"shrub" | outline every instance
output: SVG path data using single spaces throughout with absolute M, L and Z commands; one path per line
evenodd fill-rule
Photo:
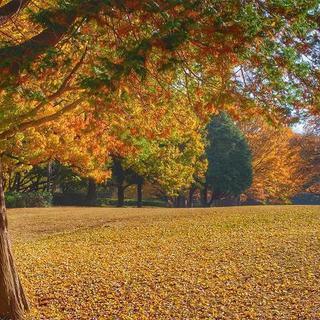
M 160 207 L 165 207 L 167 206 L 167 202 L 161 200 L 153 199 L 147 199 L 142 201 L 143 206 Z M 117 199 L 104 198 L 100 198 L 99 200 L 98 198 L 98 205 L 101 206 L 117 206 L 118 201 L 117 200 Z M 137 200 L 135 199 L 126 199 L 124 203 L 126 207 L 127 206 L 136 206 L 137 202 Z
M 26 207 L 48 207 L 52 205 L 52 194 L 49 192 L 29 192 L 31 193 L 26 193 L 24 194 L 26 203 Z
M 19 208 L 26 207 L 25 199 L 24 198 L 22 194 L 23 193 L 18 193 L 15 192 L 11 193 L 7 193 L 5 196 L 6 204 L 7 208 Z
M 87 202 L 86 195 L 82 193 L 55 193 L 53 196 L 53 205 L 58 206 L 86 206 L 87 204 Z
M 11 193 L 7 193 L 6 196 L 6 204 L 8 208 L 13 208 L 34 207 L 46 207 L 51 206 L 52 202 L 52 194 L 49 192 L 36 192 L 20 193 L 15 192 Z

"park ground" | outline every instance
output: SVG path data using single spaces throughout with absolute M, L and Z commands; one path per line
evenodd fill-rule
M 71 320 L 132 319 L 320 319 L 320 206 L 266 206 L 199 209 L 74 208 L 16 209 L 9 210 L 9 221 L 18 268 L 32 306 L 28 319 Z

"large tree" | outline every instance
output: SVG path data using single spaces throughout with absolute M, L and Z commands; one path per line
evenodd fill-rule
M 246 190 L 252 183 L 252 156 L 247 142 L 244 136 L 233 121 L 224 112 L 219 115 L 214 117 L 208 126 L 208 145 L 206 150 L 206 154 L 208 162 L 208 167 L 206 175 L 205 186 L 204 192 L 207 192 L 207 188 L 210 188 L 212 195 L 209 204 L 215 201 L 238 196 Z
M 43 1 L 11 0 L 0 3 L 0 89 L 0 133 L 1 155 L 8 155 L 14 141 L 26 138 L 47 123 L 52 123 L 77 115 L 99 117 L 104 112 L 123 113 L 115 102 L 129 96 L 132 88 L 144 87 L 141 81 L 152 77 L 161 85 L 163 92 L 169 96 L 178 92 L 189 100 L 189 107 L 205 119 L 212 110 L 221 109 L 237 114 L 241 112 L 264 112 L 271 120 L 288 118 L 293 110 L 319 112 L 319 51 L 318 40 L 319 13 L 318 0 L 243 1 L 235 0 L 220 1 L 130 0 Z M 3 192 L 0 198 L 0 316 L 19 320 L 27 306 L 14 266 L 8 235 Z M 86 143 L 93 151 L 91 140 L 83 138 L 82 150 L 86 155 Z M 98 156 L 94 162 L 89 155 L 87 163 L 97 173 L 93 166 L 100 163 Z M 65 130 L 50 132 L 62 141 Z M 64 136 L 71 143 L 78 140 L 78 134 L 72 137 Z M 88 124 L 86 132 L 91 132 L 95 125 Z M 67 161 L 72 161 L 75 157 L 70 157 L 62 150 Z M 20 149 L 16 147 L 14 156 L 20 156 Z M 58 156 L 62 145 L 57 144 L 59 152 L 51 151 Z M 25 153 L 27 143 L 20 146 Z M 29 156 L 35 152 L 29 148 Z

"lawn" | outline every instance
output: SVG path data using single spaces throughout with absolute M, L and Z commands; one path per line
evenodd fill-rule
M 320 206 L 267 206 L 257 207 L 198 209 L 148 209 L 74 208 L 19 209 L 9 210 L 9 219 L 19 271 L 33 308 L 27 319 L 70 320 L 75 319 L 233 319 L 320 319 Z

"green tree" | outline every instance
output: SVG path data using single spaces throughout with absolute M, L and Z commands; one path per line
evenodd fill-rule
M 211 189 L 212 195 L 209 204 L 216 200 L 237 197 L 247 189 L 252 184 L 252 159 L 250 150 L 247 141 L 241 132 L 226 113 L 222 113 L 214 117 L 208 126 L 208 144 L 206 149 L 206 153 L 208 161 L 208 167 L 206 175 L 206 180 L 204 192 L 207 192 L 207 188 Z

